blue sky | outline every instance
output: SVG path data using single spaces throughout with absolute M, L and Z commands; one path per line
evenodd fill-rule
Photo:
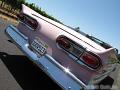
M 80 27 L 80 30 L 84 32 L 94 36 L 106 42 L 119 49 L 119 53 L 120 51 L 120 0 L 27 0 L 28 2 L 33 3 L 34 3 L 40 7 L 49 14 L 53 16 L 64 23 L 65 24 L 74 27 Z

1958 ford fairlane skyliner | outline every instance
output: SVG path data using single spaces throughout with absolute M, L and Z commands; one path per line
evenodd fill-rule
M 7 27 L 5 31 L 8 37 L 26 54 L 30 59 L 33 62 L 49 76 L 53 80 L 62 88 L 66 90 L 71 90 L 90 89 L 94 89 L 94 84 L 98 83 L 106 77 L 116 68 L 116 64 L 112 62 L 117 59 L 116 58 L 116 49 L 100 40 L 94 37 L 87 35 L 88 34 L 79 33 L 64 25 L 47 18 L 39 14 L 25 5 L 22 5 L 22 9 L 19 15 L 18 14 L 19 22 L 18 26 L 15 26 L 11 25 Z

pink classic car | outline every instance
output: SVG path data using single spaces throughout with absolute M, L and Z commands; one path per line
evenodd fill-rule
M 8 26 L 5 31 L 6 33 L 10 38 L 30 59 L 33 62 L 49 76 L 53 80 L 62 88 L 66 90 L 70 90 L 91 89 L 89 90 L 94 89 L 94 85 L 98 83 L 106 77 L 116 68 L 116 64 L 112 62 L 117 59 L 116 58 L 116 49 L 100 40 L 96 38 L 83 33 L 79 33 L 74 30 L 71 28 L 54 21 L 43 16 L 39 14 L 25 5 L 22 5 L 22 9 L 20 14 L 18 15 L 19 21 L 19 23 L 17 27 L 12 25 Z

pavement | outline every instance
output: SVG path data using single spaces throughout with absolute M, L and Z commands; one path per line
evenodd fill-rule
M 4 20 L 0 20 L 0 90 L 22 90 L 22 89 L 18 83 L 16 81 L 6 66 L 1 59 L 2 59 L 2 54 L 3 52 L 7 52 L 7 51 L 5 51 L 9 49 L 5 49 L 9 47 L 8 45 L 7 47 L 7 44 L 10 45 L 6 42 L 4 42 L 8 39 L 7 38 L 4 34 L 3 30 L 5 29 L 8 24 L 5 25 L 4 23 L 6 23 L 2 21 Z M 11 52 L 9 52 L 8 50 L 9 53 Z
M 21 52 L 9 39 L 5 34 L 4 31 L 7 26 L 13 23 L 0 19 L 0 90 L 60 90 L 60 89 L 57 84 L 50 79 L 45 73 L 36 66 Z
M 7 26 L 13 23 L 0 19 L 0 90 L 60 90 L 60 89 L 57 84 L 50 79 L 45 73 L 36 66 L 20 51 L 5 34 L 4 31 Z M 114 72 L 108 77 L 101 82 L 99 83 L 103 85 L 108 85 L 108 84 L 112 87 L 113 85 L 113 89 L 116 90 L 120 90 L 120 70 L 118 69 Z M 111 89 L 106 89 L 109 90 Z
M 22 90 L 22 89 L 19 85 L 14 78 L 10 73 L 9 71 L 1 60 L 0 61 L 0 90 Z

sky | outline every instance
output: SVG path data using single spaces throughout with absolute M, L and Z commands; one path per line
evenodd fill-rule
M 119 50 L 119 54 L 120 52 L 120 0 L 28 0 L 26 1 L 30 3 L 34 3 L 38 6 L 42 8 L 41 9 L 48 13 L 50 15 L 51 15 L 56 18 L 60 21 L 67 25 L 74 27 L 80 27 L 80 30 L 90 35 L 94 36 L 99 39 L 108 43 Z

